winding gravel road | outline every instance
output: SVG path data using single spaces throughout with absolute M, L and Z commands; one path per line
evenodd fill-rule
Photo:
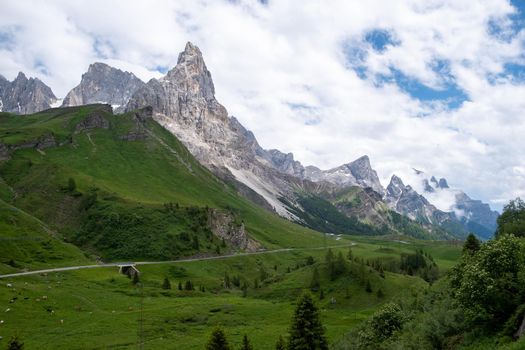
M 287 248 L 271 250 L 264 250 L 253 252 L 228 254 L 219 256 L 187 258 L 178 260 L 160 261 L 129 262 L 117 262 L 104 264 L 77 266 L 64 267 L 31 271 L 0 275 L 0 279 L 23 276 L 47 273 L 87 269 L 109 267 L 117 267 L 123 265 L 133 265 L 137 266 L 144 265 L 167 264 L 186 262 L 212 260 L 217 260 L 243 256 L 280 253 L 283 252 L 299 251 L 320 250 L 331 248 L 344 248 L 353 246 L 357 244 L 352 242 L 350 244 L 310 248 Z

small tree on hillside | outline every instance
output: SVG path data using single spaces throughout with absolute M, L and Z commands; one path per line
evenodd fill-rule
M 253 347 L 250 342 L 246 334 L 245 336 L 244 334 L 240 350 L 253 350 Z
M 372 288 L 369 280 L 367 280 L 365 289 L 366 291 L 366 292 L 370 293 L 372 292 Z
M 171 289 L 171 285 L 169 279 L 166 277 L 165 277 L 162 285 L 162 289 L 167 289 L 165 290 Z
M 335 258 L 332 250 L 328 248 L 328 250 L 325 257 L 325 262 L 327 266 L 328 273 L 330 280 L 334 280 L 336 277 L 336 273 Z
M 310 285 L 310 289 L 313 291 L 317 291 L 320 287 L 320 279 L 319 272 L 317 268 L 318 267 L 314 267 L 312 278 Z
M 285 350 L 286 348 L 285 342 L 282 336 L 279 336 L 279 338 L 277 342 L 276 343 L 275 349 L 278 350 Z
M 467 238 L 463 246 L 463 253 L 466 254 L 464 253 L 471 255 L 475 254 L 480 248 L 481 246 L 480 242 L 474 234 L 470 233 Z
M 229 345 L 224 332 L 220 327 L 216 327 L 213 331 L 208 342 L 206 346 L 206 350 L 231 350 L 230 346 Z
M 73 178 L 69 178 L 68 180 L 68 184 L 67 189 L 69 192 L 74 192 L 76 189 L 76 183 L 74 179 Z
M 309 294 L 304 294 L 299 300 L 292 320 L 292 324 L 290 330 L 290 337 L 288 345 L 288 350 L 328 350 L 328 344 L 324 332 L 324 328 L 321 323 L 318 310 Z
M 189 280 L 187 281 L 186 282 L 184 288 L 186 291 L 190 291 L 194 290 L 194 287 L 191 281 Z
M 7 350 L 21 350 L 24 348 L 24 344 L 20 341 L 17 335 L 13 335 L 10 340 L 7 347 Z

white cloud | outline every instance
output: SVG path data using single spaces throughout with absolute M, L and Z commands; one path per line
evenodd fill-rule
M 216 85 L 217 97 L 242 123 L 254 132 L 263 147 L 292 151 L 302 163 L 328 168 L 350 161 L 367 153 L 386 187 L 391 174 L 413 167 L 447 178 L 454 186 L 497 206 L 517 195 L 525 196 L 525 176 L 518 169 L 525 164 L 525 83 L 504 75 L 504 63 L 524 61 L 525 30 L 513 36 L 509 17 L 515 10 L 507 0 L 459 1 L 448 0 L 358 1 L 272 1 L 266 6 L 254 0 L 230 2 L 201 0 L 107 1 L 95 0 L 65 1 L 12 0 L 4 3 L 0 15 L 0 33 L 9 32 L 10 44 L 0 41 L 0 73 L 11 79 L 21 70 L 46 82 L 62 97 L 77 83 L 90 63 L 101 60 L 124 70 L 132 71 L 143 80 L 159 76 L 159 71 L 173 66 L 186 41 L 191 40 L 201 48 Z M 409 95 L 392 81 L 377 85 L 376 74 L 389 74 L 391 67 L 429 87 L 442 90 L 453 81 L 470 99 L 456 110 L 448 110 L 443 102 L 423 103 Z M 363 80 L 348 66 L 343 47 L 345 43 L 366 51 L 361 63 L 367 69 L 368 79 Z M 374 28 L 390 31 L 396 42 L 379 53 L 363 40 L 365 34 Z M 436 62 L 445 62 L 447 71 L 436 72 Z M 491 26 L 500 28 L 500 35 L 490 35 Z

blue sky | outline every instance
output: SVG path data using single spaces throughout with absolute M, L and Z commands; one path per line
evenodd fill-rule
M 426 174 L 447 178 L 451 185 L 498 208 L 516 196 L 525 197 L 525 86 L 525 2 L 504 0 L 396 0 L 332 0 L 329 5 L 323 0 L 286 0 L 261 2 L 256 0 L 219 1 L 159 0 L 144 1 L 62 0 L 9 0 L 4 3 L 0 17 L 0 74 L 12 80 L 20 70 L 44 80 L 58 96 L 63 96 L 77 84 L 91 62 L 100 61 L 134 73 L 144 81 L 159 77 L 176 64 L 178 55 L 188 40 L 200 47 L 215 83 L 217 99 L 244 125 L 253 131 L 262 146 L 293 153 L 302 163 L 329 169 L 368 154 L 385 187 L 393 173 L 417 188 L 411 168 L 423 169 Z

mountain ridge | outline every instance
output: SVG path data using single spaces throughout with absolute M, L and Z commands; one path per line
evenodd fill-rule
M 178 57 L 176 66 L 169 70 L 164 77 L 143 83 L 131 73 L 121 71 L 99 62 L 93 63 L 82 77 L 80 84 L 71 90 L 62 105 L 96 102 L 101 99 L 113 106 L 116 112 L 130 111 L 151 105 L 153 118 L 178 138 L 203 165 L 224 180 L 231 184 L 248 199 L 291 220 L 304 223 L 296 213 L 303 211 L 302 204 L 304 191 L 331 201 L 334 194 L 351 187 L 369 188 L 378 193 L 381 200 L 389 205 L 392 210 L 424 223 L 441 225 L 445 221 L 452 220 L 451 213 L 441 212 L 424 197 L 438 189 L 449 189 L 448 184 L 444 178 L 426 180 L 425 187 L 428 191 L 421 195 L 409 186 L 403 186 L 403 205 L 393 205 L 394 199 L 388 197 L 388 191 L 382 185 L 375 170 L 371 166 L 369 157 L 364 155 L 351 162 L 324 171 L 314 166 L 304 166 L 290 153 L 284 153 L 276 149 L 265 150 L 258 143 L 254 134 L 248 130 L 216 100 L 214 83 L 199 48 L 189 41 Z M 466 196 L 464 206 L 481 207 L 477 203 Z M 354 215 L 356 211 L 350 211 L 340 206 L 338 210 L 348 215 Z M 374 208 L 375 199 L 363 207 Z M 376 198 L 376 196 L 364 196 L 363 198 Z M 367 218 L 361 212 L 360 217 Z

